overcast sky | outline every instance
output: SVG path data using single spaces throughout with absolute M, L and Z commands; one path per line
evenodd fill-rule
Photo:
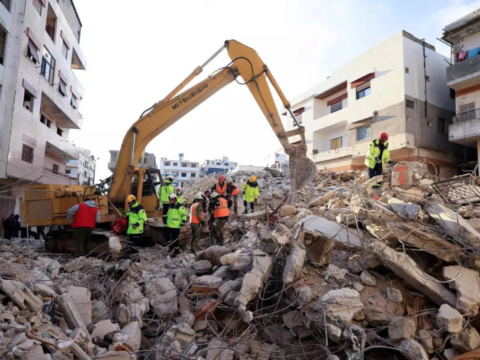
M 165 96 L 199 65 L 212 55 L 228 39 L 235 39 L 255 49 L 275 76 L 286 96 L 291 99 L 325 79 L 334 69 L 403 29 L 432 44 L 444 55 L 449 56 L 449 48 L 436 40 L 446 25 L 480 7 L 480 0 L 270 0 L 185 0 L 181 1 L 149 0 L 74 0 L 82 22 L 81 47 L 87 59 L 87 71 L 75 72 L 85 88 L 85 97 L 79 107 L 84 119 L 82 131 L 71 131 L 71 137 L 76 145 L 90 149 L 99 160 L 97 167 L 97 181 L 110 175 L 107 165 L 110 149 L 119 149 L 126 131 L 144 110 Z M 194 110 L 150 143 L 146 152 L 154 152 L 158 157 L 176 158 L 182 151 L 188 160 L 200 161 L 228 156 L 231 160 L 247 165 L 265 165 L 264 158 L 269 154 L 278 150 L 281 146 L 248 90 L 234 82 Z M 199 77 L 199 81 L 230 61 L 225 51 Z

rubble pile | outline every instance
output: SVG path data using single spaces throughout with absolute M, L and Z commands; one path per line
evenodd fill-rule
M 231 217 L 224 230 L 228 235 L 224 246 L 215 246 L 205 234 L 204 249 L 194 254 L 186 250 L 176 258 L 169 258 L 168 249 L 158 245 L 142 249 L 128 258 L 74 258 L 64 255 L 43 254 L 42 249 L 23 242 L 0 246 L 0 356 L 7 359 L 156 359 L 226 360 L 403 358 L 412 360 L 441 359 L 478 359 L 480 352 L 479 318 L 480 296 L 480 232 L 480 206 L 447 204 L 431 189 L 427 176 L 416 171 L 414 166 L 409 185 L 393 186 L 396 176 L 368 178 L 364 172 L 322 173 L 309 185 L 298 191 L 295 204 L 286 205 L 289 181 L 265 171 L 257 174 L 261 193 L 256 213 Z M 216 178 L 205 177 L 185 191 L 186 202 L 194 193 L 211 187 Z M 235 179 L 240 188 L 249 175 L 238 174 Z M 383 179 L 381 189 L 374 186 Z

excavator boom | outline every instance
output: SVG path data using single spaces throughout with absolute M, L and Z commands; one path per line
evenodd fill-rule
M 114 204 L 119 204 L 124 202 L 126 196 L 130 193 L 131 181 L 135 168 L 143 152 L 150 141 L 222 88 L 240 76 L 254 97 L 270 125 L 284 148 L 286 153 L 290 155 L 290 178 L 292 193 L 298 188 L 302 187 L 316 175 L 316 166 L 306 155 L 307 148 L 305 143 L 304 128 L 300 126 L 286 133 L 277 110 L 267 80 L 272 84 L 287 110 L 294 116 L 290 110 L 290 106 L 270 71 L 254 50 L 234 40 L 225 42 L 225 46 L 232 61 L 229 65 L 205 80 L 177 95 L 191 80 L 201 73 L 204 66 L 220 53 L 223 48 L 218 51 L 203 65 L 197 68 L 163 100 L 153 106 L 149 112 L 143 115 L 134 123 L 125 136 L 120 151 L 109 194 L 109 200 Z M 301 145 L 291 145 L 287 137 L 301 135 Z

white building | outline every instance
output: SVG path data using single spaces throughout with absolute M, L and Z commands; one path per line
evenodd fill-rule
M 95 181 L 96 161 L 95 157 L 92 155 L 90 150 L 81 148 L 77 148 L 78 155 L 78 159 L 74 160 L 67 160 L 66 173 L 69 176 L 76 179 L 78 185 L 94 185 Z
M 13 183 L 18 187 L 31 182 L 42 183 L 75 184 L 76 180 L 66 174 L 66 161 L 76 159 L 77 153 L 76 149 L 69 139 L 70 131 L 80 129 L 82 125 L 82 118 L 79 112 L 79 107 L 84 91 L 72 70 L 86 70 L 86 61 L 80 47 L 80 37 L 82 25 L 72 0 L 53 1 L 41 0 L 0 0 L 0 186 L 7 186 Z M 9 192 L 11 197 L 18 200 L 23 194 L 19 192 Z
M 230 161 L 228 157 L 223 156 L 223 158 L 222 159 L 210 160 L 205 160 L 203 164 L 202 165 L 202 171 L 206 173 L 206 174 L 217 173 L 226 173 L 230 170 L 234 170 L 238 163 L 231 161 Z
M 447 130 L 455 110 L 454 99 L 447 86 L 446 75 L 447 59 L 436 52 L 434 47 L 403 30 L 335 70 L 326 80 L 294 99 L 291 104 L 298 121 L 305 126 L 309 157 L 322 169 L 337 171 L 363 168 L 365 156 L 370 142 L 384 132 L 389 133 L 389 144 L 392 160 L 425 160 L 434 164 L 445 177 L 457 172 L 457 153 L 462 153 L 456 145 L 448 142 Z M 295 125 L 289 115 L 283 118 L 287 130 L 293 129 Z
M 189 184 L 195 180 L 199 177 L 200 169 L 200 165 L 198 161 L 190 161 L 184 159 L 184 154 L 180 152 L 179 158 L 175 160 L 171 159 L 163 158 L 160 159 L 160 169 L 163 178 L 164 176 L 171 175 L 175 177 L 173 185 L 177 187 L 184 188 L 185 184 Z
M 455 92 L 456 106 L 456 115 L 453 119 L 453 123 L 449 127 L 449 137 L 450 141 L 472 148 L 477 148 L 478 155 L 477 158 L 480 159 L 480 8 L 446 27 L 442 38 L 452 45 L 452 57 L 451 61 L 452 65 L 447 68 L 447 85 Z
M 157 163 L 156 162 L 156 158 L 155 154 L 145 152 L 144 154 L 143 161 L 143 165 L 141 164 L 142 158 L 139 159 L 139 164 L 138 162 L 137 167 L 146 167 L 150 169 L 158 169 Z M 110 150 L 110 160 L 108 164 L 108 167 L 111 172 L 114 173 L 120 151 L 118 150 Z

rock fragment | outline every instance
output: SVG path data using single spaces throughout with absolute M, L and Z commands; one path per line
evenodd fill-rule
M 437 326 L 438 326 L 440 330 L 445 331 L 451 333 L 457 333 L 461 331 L 463 327 L 463 318 L 460 312 L 453 308 L 447 304 L 443 304 L 440 308 L 438 313 L 436 317 Z

